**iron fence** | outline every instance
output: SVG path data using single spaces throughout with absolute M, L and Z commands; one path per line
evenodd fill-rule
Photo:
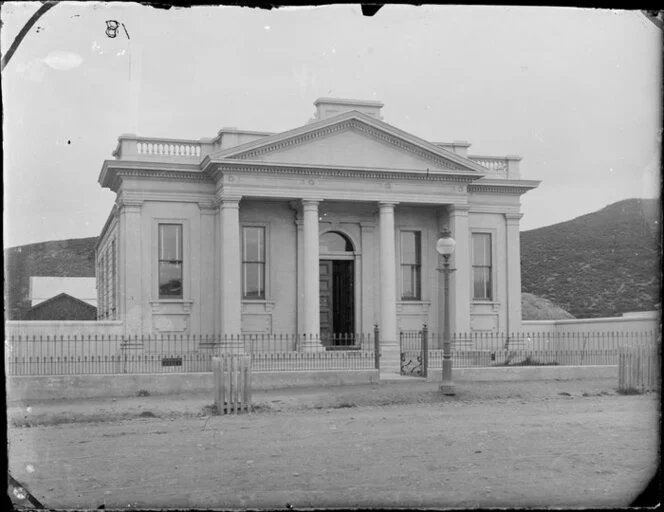
M 662 341 L 659 332 L 649 331 L 636 331 L 632 332 L 572 332 L 550 333 L 492 333 L 476 332 L 450 334 L 453 368 L 474 368 L 508 366 L 571 365 L 589 366 L 594 365 L 617 365 L 620 347 L 629 347 L 645 346 Z M 424 376 L 429 369 L 441 369 L 443 356 L 443 335 L 422 330 L 402 332 L 400 336 L 402 374 Z
M 97 336 L 93 335 L 60 337 L 36 336 L 32 337 L 10 336 L 5 341 L 6 375 L 50 375 L 148 373 L 212 372 L 212 357 L 227 354 L 251 354 L 253 371 L 287 371 L 363 369 L 372 369 L 377 366 L 374 351 L 374 334 L 361 334 L 329 336 L 325 339 L 315 336 L 284 334 L 249 334 L 221 336 L 205 335 L 177 335 Z

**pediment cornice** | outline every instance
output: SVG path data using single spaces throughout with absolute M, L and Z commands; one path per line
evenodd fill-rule
M 276 175 L 292 175 L 316 177 L 363 179 L 425 181 L 464 183 L 470 183 L 483 177 L 471 171 L 460 170 L 454 171 L 447 171 L 435 170 L 426 172 L 401 169 L 383 169 L 359 167 L 296 165 L 269 163 L 258 161 L 238 161 L 228 160 L 219 163 L 208 170 L 211 179 L 218 181 L 222 174 L 243 173 Z
M 409 153 L 419 158 L 430 161 L 440 167 L 447 169 L 462 169 L 463 167 L 456 163 L 418 147 L 399 138 L 354 119 L 350 119 L 312 132 L 308 132 L 298 136 L 280 141 L 235 155 L 231 158 L 241 160 L 254 159 L 261 155 L 277 151 L 345 131 L 355 131 L 390 146 Z
M 381 121 L 356 111 L 349 111 L 334 117 L 270 136 L 235 147 L 216 152 L 205 158 L 202 163 L 205 167 L 211 162 L 218 162 L 226 160 L 247 160 L 295 146 L 345 131 L 355 131 L 387 145 L 433 163 L 441 168 L 449 170 L 462 170 L 484 174 L 488 171 L 479 164 Z

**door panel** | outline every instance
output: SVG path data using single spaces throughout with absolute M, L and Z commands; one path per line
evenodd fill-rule
M 329 260 L 321 260 L 319 263 L 319 280 L 320 320 L 320 333 L 322 341 L 326 341 L 333 332 L 334 325 L 333 320 L 333 261 Z
M 333 290 L 333 323 L 334 333 L 344 336 L 349 336 L 353 334 L 354 330 L 354 307 L 353 276 L 353 261 L 334 261 L 333 270 L 333 281 L 334 285 Z

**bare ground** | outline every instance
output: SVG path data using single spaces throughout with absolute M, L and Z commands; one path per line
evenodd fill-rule
M 10 452 L 9 470 L 47 506 L 57 508 L 163 508 L 310 507 L 432 507 L 547 506 L 619 507 L 629 504 L 652 476 L 657 462 L 659 396 L 617 396 L 609 381 L 570 381 L 566 382 L 462 383 L 455 398 L 442 398 L 434 384 L 421 383 L 365 386 L 319 390 L 294 390 L 257 394 L 256 399 L 265 412 L 241 416 L 208 416 L 200 411 L 210 400 L 205 396 L 155 397 L 15 405 L 9 411 L 15 425 L 26 424 L 23 416 L 42 418 L 33 424 L 47 424 L 56 417 L 78 417 L 77 423 L 51 422 L 51 426 L 9 429 Z M 146 410 L 159 417 L 130 420 Z

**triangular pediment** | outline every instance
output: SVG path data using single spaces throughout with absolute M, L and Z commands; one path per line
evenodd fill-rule
M 225 150 L 210 156 L 217 161 L 246 160 L 265 163 L 360 168 L 393 169 L 417 171 L 439 170 L 484 172 L 482 168 L 473 162 L 375 119 L 358 112 L 348 112 L 322 122 L 313 123 L 291 131 L 266 137 L 260 140 Z

